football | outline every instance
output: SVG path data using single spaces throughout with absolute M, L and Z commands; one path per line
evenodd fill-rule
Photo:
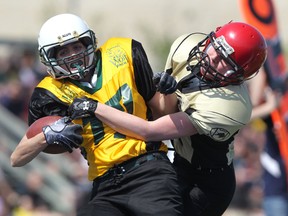
M 53 124 L 56 121 L 61 118 L 63 117 L 59 116 L 46 116 L 37 120 L 33 123 L 30 126 L 27 130 L 26 133 L 26 135 L 28 139 L 33 137 L 39 133 L 42 132 L 42 128 L 45 126 Z M 56 154 L 63 153 L 67 151 L 66 149 L 58 145 L 48 145 L 43 151 L 43 152 L 51 154 Z

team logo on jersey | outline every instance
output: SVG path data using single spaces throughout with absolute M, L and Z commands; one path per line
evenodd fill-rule
M 74 98 L 75 98 L 79 95 L 68 85 L 64 84 L 58 89 L 59 88 L 55 88 L 55 90 L 57 93 L 58 94 L 62 96 L 63 99 L 64 97 L 64 99 L 72 102 Z
M 118 68 L 119 67 L 124 65 L 128 63 L 127 59 L 128 57 L 127 58 L 125 51 L 119 46 L 117 45 L 107 50 L 107 54 L 109 58 L 109 60 L 112 64 Z
M 230 134 L 226 129 L 222 128 L 213 128 L 212 130 L 211 128 L 210 134 L 211 138 L 213 138 L 215 140 L 221 141 L 226 140 L 229 136 Z

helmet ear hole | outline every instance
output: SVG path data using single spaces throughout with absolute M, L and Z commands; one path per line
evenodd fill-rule
M 88 37 L 82 37 L 84 38 L 80 38 L 79 40 L 86 48 L 93 43 L 91 39 Z
M 50 48 L 47 52 L 48 59 L 49 58 L 55 58 L 55 51 L 56 47 L 54 47 Z

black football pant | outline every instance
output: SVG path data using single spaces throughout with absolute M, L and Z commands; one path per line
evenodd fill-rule
M 121 165 L 116 168 L 115 173 L 117 175 L 104 175 L 104 177 L 94 181 L 91 201 L 89 202 L 89 206 L 86 210 L 85 215 L 106 216 L 183 216 L 182 199 L 175 169 L 167 157 L 165 153 L 159 157 L 152 160 L 149 154 L 150 160 L 144 160 L 136 165 L 133 161 L 127 166 L 121 167 Z
M 183 195 L 183 197 L 185 216 L 221 216 L 225 212 L 229 205 L 233 197 L 235 190 L 236 185 L 235 174 L 234 170 L 233 165 L 227 166 L 222 169 L 205 169 L 199 170 L 191 167 L 190 163 L 178 155 L 176 154 L 174 161 L 174 164 L 177 170 L 179 176 L 181 188 Z

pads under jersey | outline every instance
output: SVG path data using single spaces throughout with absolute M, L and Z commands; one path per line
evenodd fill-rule
M 147 120 L 149 116 L 149 110 L 146 105 L 146 101 L 152 98 L 155 93 L 155 89 L 151 78 L 153 74 L 149 65 L 144 65 L 149 63 L 145 61 L 140 66 L 142 58 L 135 63 L 133 61 L 139 53 L 133 51 L 133 40 L 121 38 L 111 38 L 96 52 L 98 60 L 96 68 L 97 72 L 97 85 L 93 88 L 89 88 L 84 86 L 79 82 L 67 79 L 56 80 L 50 77 L 44 78 L 36 88 L 30 104 L 30 116 L 37 115 L 39 118 L 42 115 L 48 115 L 45 110 L 51 107 L 54 112 L 50 111 L 48 113 L 65 115 L 68 107 L 72 103 L 74 98 L 85 96 L 118 109 L 137 116 L 143 119 Z M 128 137 L 115 131 L 100 121 L 95 117 L 88 117 L 74 121 L 83 125 L 84 129 L 83 136 L 84 140 L 81 146 L 82 152 L 88 162 L 89 166 L 88 179 L 92 180 L 99 176 L 103 175 L 107 170 L 115 165 L 134 157 L 147 152 L 147 143 L 143 141 Z M 167 152 L 166 144 L 160 143 L 157 148 Z M 52 104 L 45 104 L 44 99 L 53 100 Z M 146 60 L 146 54 L 139 52 Z M 46 96 L 41 98 L 41 94 Z M 142 93 L 140 95 L 140 88 Z
M 233 158 L 233 137 L 238 131 L 241 128 L 250 121 L 252 106 L 246 84 L 232 85 L 216 88 L 198 89 L 197 91 L 183 92 L 177 91 L 179 102 L 179 109 L 188 114 L 191 122 L 198 131 L 197 135 L 176 140 L 174 141 L 176 151 L 191 163 L 193 156 L 197 150 L 199 160 L 203 160 L 207 159 L 205 163 L 208 167 L 215 166 L 218 162 L 220 166 L 231 163 Z M 165 70 L 173 68 L 173 75 L 178 82 L 192 72 L 187 70 L 187 60 L 190 50 L 207 35 L 197 34 L 189 34 L 181 36 L 174 42 L 167 60 Z M 193 64 L 193 60 L 190 64 Z

